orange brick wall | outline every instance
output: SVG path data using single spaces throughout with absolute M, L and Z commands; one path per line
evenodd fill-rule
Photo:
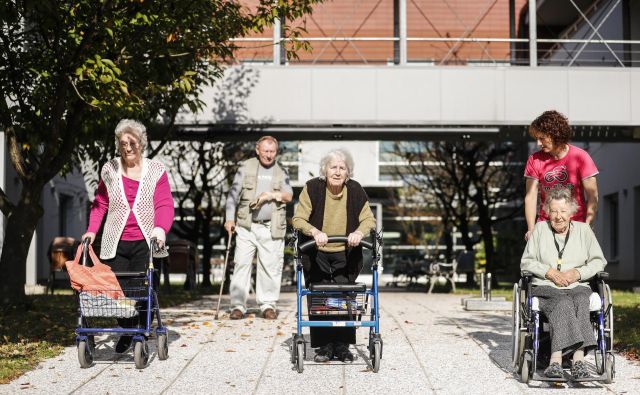
M 509 0 L 407 0 L 407 34 L 409 38 L 416 37 L 438 38 L 443 37 L 497 38 L 509 38 Z M 312 38 L 324 37 L 393 38 L 393 0 L 333 0 L 315 6 L 313 14 L 306 17 L 306 33 L 303 37 Z M 394 62 L 394 46 L 392 41 L 378 41 L 326 42 L 310 41 L 313 49 L 309 52 L 298 52 L 299 60 L 291 62 L 334 64 L 357 64 Z M 509 43 L 488 43 L 422 42 L 408 41 L 408 61 L 413 62 L 429 62 L 440 63 L 448 55 L 447 64 L 464 64 L 470 61 L 489 61 L 493 59 L 504 61 L 509 59 Z M 272 49 L 269 43 L 242 43 L 262 48 L 243 49 L 238 55 L 239 59 L 256 59 L 261 56 L 266 60 L 271 60 Z M 516 0 L 516 16 L 526 3 L 526 0 Z M 293 21 L 293 25 L 300 26 L 303 21 Z M 248 6 L 256 1 L 244 1 Z

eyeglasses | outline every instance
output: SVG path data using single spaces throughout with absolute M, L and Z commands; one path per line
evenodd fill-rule
M 120 140 L 119 145 L 121 149 L 126 149 L 130 147 L 133 150 L 137 149 L 139 146 L 140 145 L 136 142 L 121 141 Z

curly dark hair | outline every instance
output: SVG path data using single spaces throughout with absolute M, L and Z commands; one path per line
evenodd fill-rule
M 528 130 L 529 131 L 529 135 L 535 139 L 542 137 L 549 137 L 552 141 L 554 145 L 563 145 L 568 143 L 573 135 L 573 132 L 566 117 L 562 114 L 554 110 L 550 110 L 544 112 L 531 123 Z

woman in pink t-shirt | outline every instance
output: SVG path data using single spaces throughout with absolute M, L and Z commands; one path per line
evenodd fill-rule
M 575 146 L 568 144 L 573 133 L 566 117 L 554 109 L 543 113 L 532 122 L 529 128 L 529 134 L 535 139 L 540 150 L 529 157 L 525 169 L 526 188 L 525 201 L 525 216 L 527 224 L 527 231 L 525 235 L 525 241 L 529 238 L 536 222 L 536 212 L 538 221 L 548 220 L 547 215 L 542 208 L 537 212 L 538 192 L 540 193 L 540 201 L 544 201 L 547 191 L 560 187 L 566 187 L 573 191 L 574 198 L 578 204 L 578 211 L 572 216 L 573 220 L 592 224 L 595 218 L 598 200 L 598 194 L 596 177 L 598 170 L 589 154 L 585 151 Z
M 101 170 L 101 178 L 90 213 L 89 226 L 82 239 L 88 238 L 92 244 L 106 215 L 100 247 L 100 259 L 116 272 L 145 272 L 149 260 L 150 245 L 152 238 L 156 239 L 160 248 L 164 246 L 166 235 L 173 223 L 174 211 L 173 199 L 166 170 L 159 161 L 142 157 L 148 141 L 145 126 L 135 120 L 123 119 L 115 128 L 115 141 L 119 156 L 106 163 Z M 131 335 L 121 336 L 115 348 L 116 352 L 121 353 L 129 349 L 132 339 Z M 121 327 L 133 327 L 140 324 L 138 317 L 117 319 Z M 118 280 L 125 287 L 124 280 Z

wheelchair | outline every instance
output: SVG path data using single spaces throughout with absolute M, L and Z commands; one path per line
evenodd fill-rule
M 587 378 L 574 380 L 567 374 L 562 378 L 549 378 L 537 371 L 548 366 L 551 352 L 550 348 L 550 337 L 547 318 L 540 312 L 538 298 L 531 296 L 533 274 L 523 270 L 520 280 L 513 287 L 512 328 L 512 362 L 514 369 L 523 383 L 527 383 L 531 380 L 557 382 L 580 381 L 596 381 L 611 384 L 615 375 L 615 359 L 613 353 L 613 341 L 614 327 L 612 295 L 610 288 L 604 281 L 609 277 L 607 272 L 599 272 L 590 281 L 590 285 L 593 292 L 590 298 L 590 318 L 597 341 L 597 345 L 594 350 L 596 375 Z

